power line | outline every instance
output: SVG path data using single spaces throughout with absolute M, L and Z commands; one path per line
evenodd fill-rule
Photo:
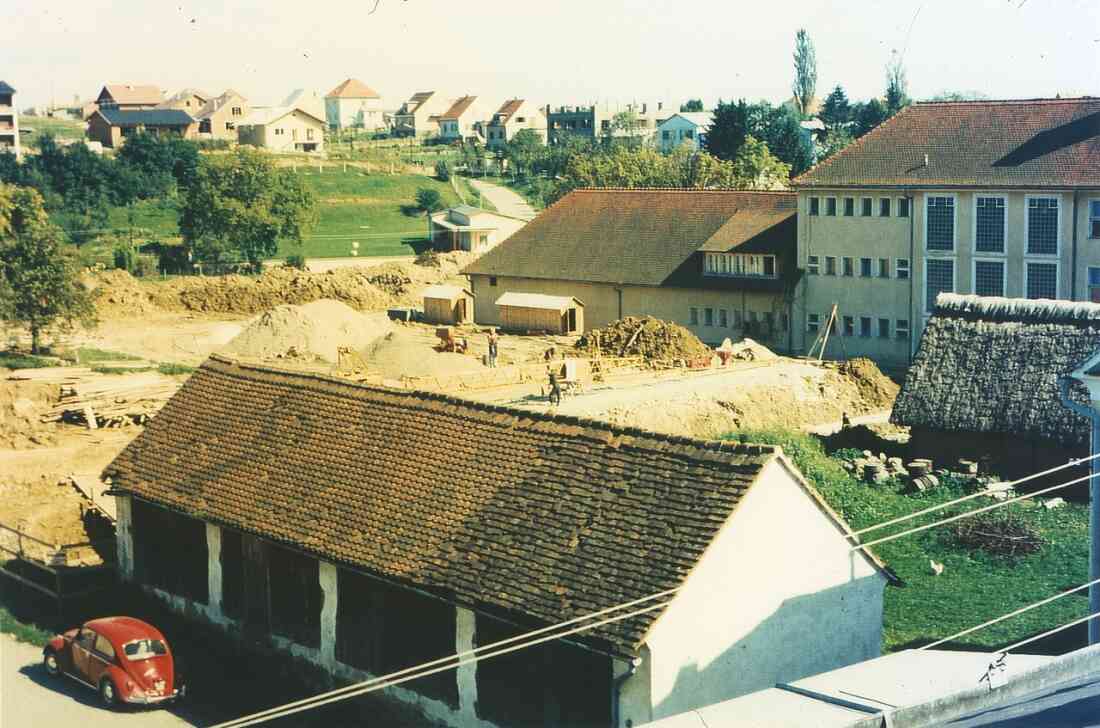
M 950 636 L 918 648 L 918 650 L 928 650 L 967 635 L 1045 605 L 1100 583 L 1100 577 L 1081 585 L 1046 598 L 983 623 L 967 629 Z
M 428 670 L 421 670 L 421 665 L 344 688 L 341 695 L 324 694 L 298 702 L 294 707 L 282 706 L 268 709 L 263 712 L 227 721 L 209 728 L 241 728 L 258 725 L 267 721 L 291 715 L 356 696 L 371 693 L 434 674 L 458 668 L 463 665 L 526 649 L 551 640 L 556 640 L 610 624 L 666 607 L 671 604 L 671 600 L 630 611 L 624 615 L 619 615 L 534 640 L 528 640 L 507 648 L 469 657 Z M 453 655 L 446 660 L 453 660 L 460 655 Z M 397 674 L 415 672 L 394 678 Z M 651 595 L 640 600 L 652 599 Z
M 864 543 L 860 543 L 850 547 L 850 551 L 863 550 L 875 545 L 891 541 L 910 535 L 947 524 L 985 512 L 1010 505 L 1014 503 L 1041 495 L 1086 481 L 1098 476 L 1100 473 L 1093 473 L 1066 482 L 984 507 L 938 521 Z
M 1006 483 L 997 484 L 997 488 L 990 488 L 943 503 L 932 506 L 910 514 L 892 519 L 881 523 L 850 532 L 849 537 L 860 535 L 896 524 L 964 502 L 977 498 L 994 494 L 1066 468 L 1078 466 L 1100 457 L 1100 453 L 1083 458 L 1071 460 L 1064 464 Z

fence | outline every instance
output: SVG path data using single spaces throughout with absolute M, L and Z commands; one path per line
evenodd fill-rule
M 104 579 L 114 571 L 115 541 L 114 537 L 63 545 L 49 543 L 0 522 L 0 573 L 26 587 L 55 600 L 58 607 L 58 615 L 62 614 L 64 600 L 77 598 L 98 592 L 105 588 Z M 81 565 L 82 557 L 92 551 L 102 563 L 95 565 Z

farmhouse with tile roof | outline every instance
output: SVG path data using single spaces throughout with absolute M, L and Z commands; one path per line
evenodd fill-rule
M 110 107 L 97 109 L 89 119 L 87 125 L 87 135 L 89 139 L 100 142 L 105 148 L 119 148 L 131 134 L 142 132 L 158 135 L 175 135 L 185 138 L 193 138 L 198 128 L 196 120 L 186 112 L 178 109 L 159 109 L 125 110 Z
M 749 335 L 783 351 L 789 348 L 789 293 L 798 277 L 794 259 L 796 243 L 796 199 L 793 193 L 720 190 L 626 189 L 585 189 L 571 192 L 501 244 L 465 268 L 476 296 L 475 319 L 480 323 L 501 325 L 495 301 L 506 291 L 575 297 L 584 303 L 587 326 L 600 327 L 625 316 L 651 315 L 687 326 L 706 342 L 720 343 L 724 338 Z
M 910 361 L 921 331 L 941 292 L 1041 299 L 1100 300 L 1100 196 L 1100 98 L 1085 98 L 917 103 L 794 180 L 799 202 L 798 267 L 807 272 L 797 300 L 797 350 L 804 352 L 819 335 L 834 304 L 838 307 L 838 327 L 827 354 L 865 355 L 885 364 L 905 365 Z
M 251 630 L 349 680 L 382 674 L 670 590 L 655 608 L 558 641 L 421 679 L 395 694 L 420 705 L 431 718 L 460 726 L 539 724 L 550 714 L 560 726 L 638 725 L 651 719 L 879 654 L 885 570 L 870 554 L 849 550 L 848 529 L 776 447 L 691 440 L 404 390 L 391 390 L 310 374 L 250 365 L 216 356 L 207 361 L 104 473 L 118 497 L 119 572 L 173 604 L 232 631 Z
M 387 110 L 379 93 L 357 79 L 349 78 L 330 91 L 325 97 L 325 106 L 326 120 L 330 128 L 335 129 L 353 128 L 367 130 L 385 129 L 387 125 L 386 116 Z
M 449 108 L 438 117 L 439 135 L 442 139 L 456 140 L 469 138 L 477 135 L 480 124 L 486 121 L 488 115 L 477 96 L 468 95 L 459 98 L 453 102 Z

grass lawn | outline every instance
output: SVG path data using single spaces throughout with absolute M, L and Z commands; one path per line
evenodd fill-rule
M 57 139 L 82 139 L 85 134 L 85 125 L 83 121 L 44 117 L 19 115 L 19 125 L 22 133 L 21 140 L 24 146 L 29 149 L 37 149 L 39 140 L 43 134 L 50 133 Z M 33 130 L 29 134 L 23 130 Z
M 901 587 L 887 586 L 885 602 L 884 650 L 892 651 L 927 643 L 948 636 L 1088 581 L 1088 505 L 1072 503 L 1052 511 L 1038 506 L 1010 506 L 993 512 L 1012 511 L 1039 532 L 1045 543 L 1037 553 L 1011 558 L 968 549 L 955 542 L 948 525 L 872 547 L 906 584 Z M 900 482 L 873 486 L 854 480 L 841 466 L 838 460 L 827 456 L 819 440 L 802 434 L 752 431 L 737 434 L 748 441 L 778 444 L 855 530 L 968 494 L 960 484 L 948 483 L 923 495 L 904 494 Z M 1088 614 L 1087 589 L 963 638 L 952 647 L 987 650 L 999 648 Z M 865 536 L 864 541 L 884 536 L 991 503 L 984 497 Z M 1075 642 L 1084 631 L 1073 628 L 1022 651 L 1061 651 L 1081 646 Z M 932 559 L 945 565 L 943 575 L 935 576 L 929 566 Z

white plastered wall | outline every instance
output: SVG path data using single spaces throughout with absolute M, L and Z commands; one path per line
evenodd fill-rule
M 845 536 L 778 458 L 769 464 L 704 555 L 669 608 L 654 625 L 647 639 L 651 664 L 623 686 L 633 695 L 645 693 L 629 683 L 648 675 L 651 715 L 631 715 L 639 709 L 639 701 L 624 701 L 619 725 L 635 725 L 877 656 L 881 650 L 882 610 L 885 577 L 861 554 L 850 552 Z

